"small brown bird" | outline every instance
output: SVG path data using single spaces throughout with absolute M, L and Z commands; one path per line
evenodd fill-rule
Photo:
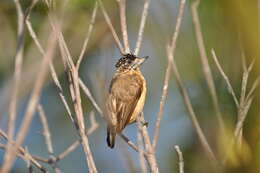
M 134 55 L 130 54 L 126 54 L 117 62 L 115 66 L 117 70 L 112 79 L 110 84 L 109 93 L 106 102 L 106 106 L 108 117 L 107 116 L 108 121 L 107 134 L 107 143 L 110 148 L 114 148 L 116 134 L 119 133 L 129 124 L 136 122 L 137 116 L 142 112 L 145 101 L 146 93 L 146 82 L 139 68 L 145 61 L 149 57 L 139 58 Z

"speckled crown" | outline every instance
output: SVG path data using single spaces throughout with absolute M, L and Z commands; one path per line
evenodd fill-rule
M 115 66 L 117 68 L 121 68 L 119 67 L 125 68 L 129 67 L 129 66 L 137 57 L 135 55 L 131 54 L 127 54 L 123 56 L 123 57 L 119 59 Z

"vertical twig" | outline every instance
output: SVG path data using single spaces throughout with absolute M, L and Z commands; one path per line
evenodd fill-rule
M 137 57 L 138 56 L 140 49 L 143 37 L 144 30 L 147 16 L 150 3 L 150 0 L 145 0 L 143 10 L 141 19 L 140 24 L 138 35 L 138 36 L 135 49 L 134 53 Z
M 150 140 L 147 128 L 144 124 L 141 129 L 141 133 L 143 138 L 145 148 L 147 152 L 147 157 L 148 163 L 151 169 L 151 172 L 156 173 L 160 172 L 159 171 L 159 170 L 156 159 L 154 149 Z M 137 118 L 141 118 L 140 119 L 141 122 L 145 122 L 144 118 L 144 114 L 142 112 L 141 115 Z
M 174 147 L 178 157 L 179 163 L 178 161 L 179 167 L 179 173 L 184 173 L 184 161 L 182 153 L 178 145 L 175 145 Z
M 85 38 L 81 52 L 77 62 L 76 68 L 77 66 L 77 70 L 79 70 L 79 67 L 83 58 L 85 52 L 89 41 L 90 37 L 92 33 L 93 27 L 95 22 L 97 10 L 98 9 L 98 5 L 96 1 L 95 3 L 92 15 L 90 22 L 90 23 L 87 34 Z
M 174 56 L 171 51 L 171 47 L 169 45 L 167 48 L 167 54 L 172 66 L 174 76 L 175 76 L 177 84 L 180 90 L 182 96 L 184 100 L 185 105 L 187 109 L 193 125 L 195 129 L 201 143 L 211 161 L 214 165 L 218 165 L 218 162 L 207 140 L 203 132 L 197 119 L 197 117 L 193 108 L 189 97 L 188 92 L 184 86 L 184 85 L 178 70 L 177 65 L 176 65 Z
M 126 17 L 126 0 L 117 0 L 119 6 L 120 14 L 120 18 L 121 28 L 123 40 L 125 50 L 124 48 L 124 51 L 126 53 L 130 53 L 130 50 L 128 38 L 127 26 Z
M 41 105 L 42 104 L 38 104 L 37 108 L 41 123 L 43 127 L 43 134 L 47 148 L 49 155 L 53 155 L 54 153 L 52 144 L 51 135 L 49 128 L 48 122 L 46 117 L 45 114 L 45 113 Z
M 79 134 L 82 140 L 82 144 L 85 154 L 87 161 L 88 166 L 89 168 L 89 172 L 94 173 L 98 172 L 97 171 L 92 154 L 92 153 L 89 146 L 88 138 L 85 133 L 85 127 L 83 113 L 81 102 L 81 100 L 79 84 L 78 72 L 73 63 L 72 69 L 69 70 L 68 74 L 70 77 L 68 78 L 71 78 L 71 81 L 70 81 L 74 90 L 69 91 L 71 92 L 72 99 L 74 103 L 74 109 L 76 114 L 77 122 L 78 126 L 79 124 Z
M 145 159 L 143 149 L 145 148 L 143 147 L 144 143 L 142 139 L 142 124 L 140 120 L 140 117 L 138 117 L 137 120 L 137 125 L 138 129 L 137 134 L 138 145 L 139 153 L 140 164 L 142 172 L 142 173 L 146 173 L 147 171 L 147 170 L 145 163 Z
M 43 127 L 43 134 L 45 141 L 46 147 L 47 145 L 47 150 L 49 154 L 50 159 L 54 159 L 55 158 L 54 153 L 54 151 L 51 138 L 51 134 L 50 132 L 48 123 L 45 113 L 41 104 L 38 104 L 37 108 L 38 114 L 40 118 L 41 123 Z M 56 173 L 61 173 L 60 169 L 58 168 L 56 163 L 54 162 L 52 165 L 53 168 Z
M 125 52 L 120 41 L 116 32 L 113 26 L 109 16 L 108 15 L 104 6 L 102 0 L 97 0 L 98 2 L 105 19 L 108 26 L 111 32 L 116 44 L 119 49 L 121 53 L 121 54 L 125 54 Z
M 15 56 L 15 66 L 13 82 L 13 86 L 10 101 L 9 111 L 8 126 L 8 136 L 10 140 L 7 144 L 7 148 L 6 152 L 4 156 L 4 161 L 6 161 L 10 159 L 10 153 L 11 147 L 12 147 L 10 142 L 14 139 L 13 138 L 15 131 L 16 110 L 17 104 L 17 99 L 19 88 L 21 75 L 23 59 L 24 39 L 24 15 L 22 10 L 21 5 L 19 0 L 14 1 L 17 13 L 17 23 L 18 27 L 17 40 L 17 46 Z
M 234 91 L 234 90 L 229 80 L 229 79 L 223 70 L 221 66 L 215 53 L 214 49 L 211 50 L 212 56 L 217 67 L 220 73 L 225 81 L 227 85 L 228 90 L 231 94 L 235 103 L 235 104 L 237 108 L 239 107 L 239 103 Z
M 159 112 L 158 112 L 154 135 L 153 142 L 153 147 L 156 151 L 156 147 L 158 140 L 160 129 L 160 124 L 163 114 L 166 98 L 168 91 L 168 87 L 170 78 L 171 70 L 171 65 L 168 57 L 168 63 L 165 76 L 163 90 L 161 97 L 160 104 Z M 184 9 L 186 0 L 181 0 L 180 2 L 176 25 L 174 33 L 172 38 L 171 45 L 171 53 L 172 51 L 174 55 L 178 36 L 179 34 L 180 28 L 182 21 L 184 13 Z
M 224 128 L 225 130 L 223 119 L 221 113 L 219 104 L 218 100 L 215 86 L 211 71 L 208 60 L 204 42 L 203 37 L 201 30 L 200 20 L 199 19 L 198 12 L 198 8 L 200 1 L 201 0 L 196 0 L 191 4 L 191 8 L 193 23 L 195 28 L 195 32 L 201 60 L 203 72 L 208 86 L 213 103 L 214 108 L 216 112 L 217 118 L 220 126 L 220 130 L 224 133 Z
M 260 77 L 257 77 L 257 78 L 254 82 L 252 86 L 247 95 L 245 100 L 246 100 L 247 103 L 251 97 L 252 98 L 255 91 L 258 86 L 260 81 Z

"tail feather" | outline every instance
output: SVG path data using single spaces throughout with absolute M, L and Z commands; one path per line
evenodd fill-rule
M 107 144 L 110 148 L 114 148 L 115 142 L 116 133 L 116 129 L 112 128 L 107 128 Z

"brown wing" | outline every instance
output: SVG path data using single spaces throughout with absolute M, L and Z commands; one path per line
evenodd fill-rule
M 128 74 L 126 73 L 124 74 L 119 74 L 115 76 L 111 82 L 108 100 L 107 101 L 107 107 L 109 114 L 109 118 L 112 124 L 112 125 L 117 127 L 117 132 L 119 132 L 126 126 L 129 121 L 138 101 L 141 95 L 142 91 L 142 82 L 141 77 L 136 74 L 131 74 L 133 73 Z

